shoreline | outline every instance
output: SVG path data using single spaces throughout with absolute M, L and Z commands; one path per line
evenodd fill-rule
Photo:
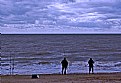
M 27 75 L 31 75 L 35 74 L 38 75 L 63 75 L 60 73 L 56 73 L 44 74 L 33 73 L 33 74 L 17 74 L 13 74 L 13 76 L 16 75 L 24 75 L 22 76 Z M 89 73 L 92 74 L 121 74 L 121 72 L 97 72 L 95 73 Z M 68 73 L 65 75 L 82 75 L 80 74 L 85 75 L 90 74 L 88 73 L 80 73 L 76 72 L 78 73 Z M 9 75 L 11 74 L 0 74 L 0 76 L 11 76 Z M 12 76 L 12 73 L 11 75 Z

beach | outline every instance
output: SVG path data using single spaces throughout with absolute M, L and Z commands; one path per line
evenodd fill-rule
M 2 44 L 1 49 L 2 47 L 1 60 L 1 72 L 0 70 L 1 76 L 1 83 L 121 83 L 121 35 L 2 35 Z M 69 63 L 69 65 L 67 71 L 67 75 L 61 75 L 61 64 L 60 62 L 64 59 L 62 58 L 66 57 Z M 95 61 L 94 66 L 94 74 L 88 74 L 88 61 L 90 57 Z M 40 78 L 36 79 L 32 79 L 32 74 L 38 74 Z M 13 73 L 12 77 L 10 74 L 12 74 Z
M 1 83 L 121 83 L 121 73 L 104 73 L 88 74 L 83 74 L 85 73 L 81 74 L 82 73 L 78 74 L 69 74 L 65 75 L 55 74 L 40 74 L 38 79 L 33 79 L 32 80 L 31 75 L 15 75 L 11 76 L 9 75 L 5 75 L 1 76 Z

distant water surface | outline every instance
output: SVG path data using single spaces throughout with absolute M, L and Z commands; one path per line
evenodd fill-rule
M 61 65 L 60 63 L 63 58 L 63 57 L 67 57 L 69 64 L 68 73 L 84 73 L 88 72 L 88 66 L 87 61 L 88 61 L 90 57 L 94 59 L 95 63 L 94 67 L 95 73 L 102 72 L 109 72 L 107 73 L 114 72 L 121 72 L 121 35 L 1 35 L 1 51 L 2 49 L 1 58 L 1 67 L 2 69 L 1 74 L 10 74 L 10 66 L 12 67 L 14 62 L 14 71 L 13 69 L 14 74 L 33 74 L 37 73 L 40 74 L 44 74 L 61 73 Z

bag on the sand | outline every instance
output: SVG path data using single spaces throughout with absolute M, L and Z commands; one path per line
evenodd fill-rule
M 33 74 L 32 77 L 32 79 L 37 78 L 39 78 L 39 75 Z

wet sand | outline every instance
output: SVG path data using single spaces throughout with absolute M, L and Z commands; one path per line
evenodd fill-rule
M 31 75 L 16 75 L 12 76 L 8 75 L 2 75 L 1 78 L 1 83 L 121 83 L 121 72 L 119 73 L 105 73 L 89 74 L 70 74 L 66 75 L 52 74 L 45 74 L 39 75 L 39 78 L 37 79 L 31 79 Z

